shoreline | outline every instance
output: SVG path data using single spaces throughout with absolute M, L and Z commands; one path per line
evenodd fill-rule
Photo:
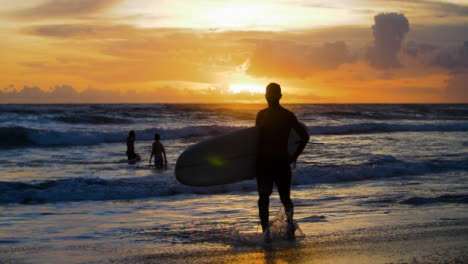
M 42 216 L 37 224 L 28 220 L 19 230 L 27 231 L 28 242 L 14 241 L 20 232 L 0 240 L 0 259 L 2 263 L 202 263 L 313 263 L 318 264 L 341 263 L 465 263 L 468 258 L 468 218 L 464 213 L 468 208 L 466 203 L 454 204 L 436 204 L 412 206 L 405 205 L 377 207 L 370 210 L 363 210 L 352 206 L 353 202 L 337 205 L 330 201 L 320 205 L 319 198 L 308 204 L 298 205 L 297 223 L 305 236 L 294 243 L 274 240 L 270 246 L 264 246 L 257 225 L 256 206 L 253 202 L 236 213 L 234 209 L 254 199 L 255 194 L 247 195 L 193 197 L 185 201 L 175 200 L 124 202 L 111 201 L 95 203 L 93 208 L 81 213 L 83 205 L 91 203 L 69 203 L 53 215 L 47 212 L 57 205 L 28 205 L 29 216 L 40 212 Z M 111 207 L 120 208 L 125 214 L 103 210 Z M 234 211 L 227 214 L 223 201 L 230 204 Z M 30 227 L 46 225 L 35 235 Z M 200 214 L 188 222 L 187 217 L 198 210 Z M 60 228 L 55 227 L 66 217 L 68 223 Z M 275 196 L 273 211 L 281 205 Z M 14 210 L 22 206 L 13 206 L 8 213 L 16 215 Z M 187 209 L 193 206 L 197 207 L 193 212 Z M 314 195 L 311 191 L 302 194 Z M 136 204 L 141 211 L 135 211 Z M 303 192 L 297 191 L 298 197 Z
M 468 219 L 460 219 L 458 220 L 446 220 L 439 222 L 432 222 L 421 224 L 413 224 L 398 226 L 381 226 L 369 228 L 352 229 L 347 231 L 309 236 L 299 242 L 274 242 L 270 245 L 242 246 L 233 246 L 224 250 L 166 253 L 146 253 L 118 258 L 114 258 L 109 262 L 116 263 L 241 263 L 354 263 L 465 263 L 468 259 Z

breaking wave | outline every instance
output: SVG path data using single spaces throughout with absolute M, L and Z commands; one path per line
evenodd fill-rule
M 437 203 L 468 203 L 468 195 L 462 194 L 447 194 L 436 197 L 423 197 L 415 196 L 404 200 L 399 203 L 403 204 L 414 205 L 414 206 L 421 205 L 425 205 Z
M 160 175 L 143 177 L 111 179 L 93 178 L 80 178 L 61 179 L 36 182 L 0 182 L 0 204 L 11 203 L 47 203 L 77 201 L 126 200 L 176 195 L 181 194 L 214 194 L 234 192 L 256 191 L 256 184 L 254 180 L 227 185 L 208 187 L 191 187 L 182 185 L 177 182 L 172 172 L 164 176 Z M 294 171 L 293 185 L 311 185 L 319 183 L 335 183 L 355 181 L 386 179 L 401 176 L 422 175 L 427 173 L 462 170 L 468 170 L 468 160 L 425 161 L 417 162 L 406 162 L 391 158 L 375 162 L 369 162 L 358 165 L 314 166 L 302 167 Z M 458 198 L 438 197 L 436 202 L 466 202 L 466 197 Z M 409 204 L 423 204 L 432 201 L 421 198 L 414 198 L 403 202 Z
M 134 123 L 132 120 L 124 118 L 113 117 L 104 115 L 76 115 L 72 116 L 66 115 L 60 115 L 62 116 L 57 116 L 51 119 L 53 119 L 53 120 L 65 123 L 72 124 L 92 124 L 96 125 L 101 124 L 129 124 Z
M 35 129 L 16 126 L 18 127 L 6 127 L 0 128 L 0 138 L 3 138 L 0 142 L 0 147 L 7 148 L 30 146 L 57 146 L 80 145 L 93 145 L 103 143 L 123 142 L 129 131 L 111 132 L 104 132 L 92 133 L 71 131 L 67 132 L 48 130 Z M 155 133 L 159 133 L 164 139 L 184 138 L 189 137 L 215 135 L 236 130 L 240 127 L 222 126 L 192 126 L 180 128 L 168 129 L 159 129 L 159 128 L 140 130 L 136 131 L 138 140 L 151 140 Z
M 445 132 L 464 131 L 468 131 L 468 123 L 436 123 L 414 124 L 406 124 L 384 123 L 362 123 L 341 125 L 327 126 L 315 126 L 309 127 L 309 132 L 313 135 L 341 135 L 354 134 L 377 133 L 402 132 L 429 132 L 434 131 Z
M 128 131 L 110 132 L 96 132 L 98 133 L 70 131 L 68 132 L 28 128 L 20 126 L 12 127 L 0 127 L 0 147 L 9 148 L 28 146 L 57 146 L 80 145 L 93 145 L 101 143 L 107 143 L 120 142 L 124 141 Z M 404 124 L 378 123 L 359 123 L 357 124 L 336 125 L 322 126 L 309 126 L 308 129 L 311 135 L 344 135 L 374 133 L 409 132 L 425 132 L 438 131 L 443 132 L 468 131 L 468 123 L 448 123 Z M 234 131 L 246 127 L 234 126 L 204 125 L 200 126 L 191 126 L 169 129 L 162 129 L 158 128 L 141 130 L 136 131 L 139 140 L 152 140 L 154 133 L 158 133 L 165 139 L 169 139 L 184 138 L 196 136 L 207 136 L 220 134 Z

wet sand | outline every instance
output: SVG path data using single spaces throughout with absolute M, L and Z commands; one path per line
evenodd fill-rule
M 305 203 L 303 199 L 297 199 L 296 219 L 305 237 L 293 242 L 274 240 L 271 245 L 265 245 L 257 228 L 256 204 L 252 202 L 254 195 L 213 196 L 187 198 L 177 201 L 158 201 L 150 200 L 137 202 L 142 211 L 128 210 L 136 206 L 130 202 L 107 202 L 83 212 L 80 203 L 68 204 L 62 210 L 55 205 L 30 205 L 29 215 L 42 214 L 38 224 L 31 219 L 24 219 L 24 225 L 15 227 L 15 235 L 0 236 L 0 263 L 290 263 L 313 263 L 317 264 L 336 263 L 468 263 L 468 218 L 466 214 L 468 208 L 465 203 L 416 205 L 353 206 L 354 202 L 328 199 L 322 206 L 316 198 L 313 203 Z M 227 203 L 232 209 L 243 206 L 245 210 L 227 213 Z M 120 214 L 116 212 L 109 214 L 103 208 L 113 208 L 125 211 Z M 275 197 L 271 213 L 278 209 L 279 200 Z M 22 235 L 29 237 L 32 242 L 25 243 L 18 240 Z M 199 217 L 194 216 L 197 204 L 202 209 Z M 296 196 L 301 197 L 309 192 L 295 191 Z M 14 205 L 6 214 L 15 216 Z M 46 214 L 47 208 L 54 209 L 55 214 Z M 163 208 L 171 204 L 170 210 Z M 71 210 L 72 205 L 76 207 L 76 211 Z
M 140 254 L 115 259 L 111 262 L 120 263 L 314 263 L 318 264 L 333 263 L 458 263 L 468 263 L 468 219 L 447 219 L 442 221 L 422 224 L 401 225 L 354 229 L 332 233 L 317 234 L 295 242 L 276 241 L 269 245 L 246 246 L 241 243 L 232 245 L 225 249 L 206 251 L 200 251 L 154 254 L 150 253 Z

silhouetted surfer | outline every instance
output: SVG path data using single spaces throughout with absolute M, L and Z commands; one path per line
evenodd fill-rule
M 270 242 L 270 235 L 268 227 L 269 221 L 269 198 L 272 192 L 273 186 L 274 182 L 277 187 L 281 201 L 284 206 L 288 223 L 288 235 L 292 240 L 294 237 L 293 212 L 293 204 L 290 197 L 291 177 L 291 172 L 290 163 L 294 163 L 303 150 L 309 140 L 309 136 L 306 130 L 298 121 L 294 114 L 281 106 L 279 102 L 282 96 L 280 84 L 270 83 L 266 88 L 266 92 L 265 96 L 268 103 L 268 108 L 262 110 L 257 114 L 256 125 L 259 129 L 259 138 L 257 168 L 257 186 L 259 197 L 258 203 L 259 209 L 259 215 L 266 242 Z M 291 129 L 294 129 L 300 137 L 301 141 L 295 154 L 291 158 L 288 153 L 288 140 Z
M 139 155 L 135 153 L 134 146 L 134 142 L 136 138 L 136 135 L 134 131 L 132 129 L 129 133 L 128 137 L 126 139 L 127 149 L 126 153 L 128 158 L 128 162 L 130 163 L 135 162 L 140 160 L 140 156 Z

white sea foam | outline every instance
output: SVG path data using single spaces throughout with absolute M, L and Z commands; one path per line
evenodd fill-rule
M 70 201 L 140 199 L 152 197 L 169 196 L 183 194 L 219 194 L 233 192 L 256 191 L 256 183 L 252 180 L 227 185 L 208 187 L 190 187 L 179 184 L 171 172 L 166 177 L 156 176 L 116 179 L 88 178 L 73 178 L 53 180 L 38 182 L 0 182 L 0 203 L 45 203 Z M 417 162 L 404 162 L 389 158 L 388 161 L 372 164 L 333 166 L 309 166 L 296 169 L 293 173 L 293 185 L 311 185 L 319 183 L 334 183 L 375 179 L 383 179 L 400 176 L 420 175 L 424 173 L 463 170 L 468 170 L 468 160 L 427 161 Z

